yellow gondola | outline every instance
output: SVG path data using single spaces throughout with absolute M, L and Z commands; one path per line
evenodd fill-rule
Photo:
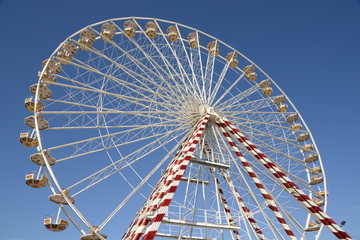
M 238 65 L 238 57 L 236 53 L 235 52 L 231 52 L 226 55 L 226 60 L 229 64 L 229 67 L 232 68 L 237 67 Z
M 48 182 L 48 178 L 44 176 L 40 177 L 42 178 L 35 177 L 35 174 L 27 174 L 25 177 L 26 184 L 31 187 L 34 188 L 41 188 L 46 186 Z

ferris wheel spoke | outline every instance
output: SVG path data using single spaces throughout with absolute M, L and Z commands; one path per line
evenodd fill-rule
M 189 75 L 185 69 L 186 65 L 186 63 L 190 65 L 188 66 L 194 75 L 193 70 L 193 68 L 191 68 L 189 57 L 185 47 L 182 41 L 180 42 L 183 44 L 177 44 L 175 41 L 171 46 L 169 42 L 165 37 L 166 36 L 163 32 L 161 28 L 159 27 L 161 33 L 166 43 L 166 44 L 173 55 L 176 61 L 177 66 L 179 69 L 179 71 L 178 75 L 181 75 L 180 79 L 184 85 L 184 86 L 188 87 L 188 93 L 189 93 L 198 97 L 199 99 L 199 93 L 194 89 L 196 89 L 193 81 L 189 78 L 188 74 Z M 185 54 L 186 58 L 184 59 L 188 60 L 184 62 L 184 65 L 181 61 L 181 58 L 177 56 L 181 53 L 182 51 L 184 55 Z M 177 25 L 175 25 L 179 34 L 181 39 L 181 34 L 179 30 Z M 169 65 L 170 66 L 172 65 L 167 61 L 166 61 Z M 188 82 L 184 82 L 186 78 Z M 159 22 L 155 21 L 157 24 L 159 26 L 158 23 Z M 174 71 L 177 73 L 175 69 Z M 179 54 L 178 53 L 179 50 Z
M 78 130 L 95 129 L 114 129 L 123 128 L 138 127 L 148 127 L 148 125 L 121 125 L 123 126 L 115 125 L 108 125 L 106 126 L 87 126 L 69 127 L 50 127 L 46 129 L 46 131 L 51 130 Z M 178 127 L 184 125 L 182 124 L 175 124 L 171 125 L 167 125 L 167 127 Z M 186 123 L 185 121 L 182 123 Z M 159 126 L 158 124 L 155 126 Z
M 270 128 L 275 127 L 279 130 L 277 131 L 284 130 L 288 130 L 288 132 L 294 131 L 289 124 L 289 123 L 284 120 L 282 120 L 282 116 L 281 115 L 269 114 L 239 114 L 235 115 L 229 114 L 222 114 L 224 117 L 234 119 L 241 120 L 241 123 L 245 124 L 254 125 L 258 125 Z M 304 130 L 296 130 L 297 133 L 297 131 L 305 133 L 308 131 Z M 244 115 L 246 116 L 241 116 Z
M 82 128 L 99 128 L 106 127 L 103 123 L 107 121 L 108 127 L 111 127 L 111 123 L 113 128 L 120 128 L 129 127 L 137 122 L 140 123 L 136 125 L 143 125 L 144 118 L 150 119 L 154 122 L 159 120 L 165 122 L 169 120 L 176 121 L 179 123 L 185 123 L 184 118 L 179 116 L 171 118 L 167 117 L 163 111 L 151 112 L 153 111 L 128 111 L 114 110 L 112 111 L 43 111 L 42 115 L 51 115 L 55 117 L 59 117 L 62 116 L 67 118 L 68 122 L 63 126 L 56 126 L 50 127 L 45 130 L 56 129 L 62 127 L 71 129 Z M 105 118 L 101 122 L 99 119 L 101 116 Z M 173 112 L 174 117 L 178 112 Z M 122 119 L 124 115 L 126 115 L 126 119 Z M 88 120 L 85 123 L 84 119 Z
M 289 145 L 294 147 L 298 149 L 300 148 L 301 150 L 302 146 L 294 143 L 298 143 L 297 142 L 296 140 L 286 139 L 274 136 L 275 135 L 265 133 L 261 131 L 246 125 L 239 122 L 234 122 L 238 125 L 246 128 L 252 131 L 252 135 L 256 136 L 256 135 L 265 137 L 277 140 L 284 143 L 289 146 Z M 309 150 L 307 151 L 315 153 L 315 151 Z M 256 132 L 258 133 L 253 133 Z
M 154 40 L 150 40 L 146 35 L 147 40 L 151 43 L 151 45 L 156 51 L 160 58 L 162 63 L 164 64 L 163 67 L 160 67 L 161 70 L 168 75 L 169 81 L 170 79 L 174 82 L 170 82 L 166 84 L 175 84 L 175 85 L 181 93 L 183 91 L 182 89 L 186 90 L 187 93 L 189 93 L 190 89 L 187 85 L 188 84 L 179 85 L 179 84 L 174 77 L 175 76 L 180 76 L 179 72 L 177 72 L 174 66 L 170 63 L 168 58 L 172 56 L 167 55 L 169 56 L 163 55 L 166 54 L 162 52 L 159 47 L 155 42 Z M 145 52 L 143 49 L 136 41 L 132 40 L 133 44 L 139 49 L 147 56 L 148 60 L 151 60 L 155 65 L 160 66 L 153 57 Z M 166 45 L 167 45 L 169 49 L 164 48 L 167 50 L 171 50 L 170 45 L 169 45 L 167 40 L 163 34 L 162 35 L 164 41 L 165 39 Z M 183 78 L 188 76 L 184 75 L 186 74 L 181 74 L 181 77 L 178 79 L 180 80 L 184 83 L 185 83 Z M 166 69 L 163 68 L 165 67 Z
M 207 57 L 207 61 L 205 69 L 205 77 L 204 90 L 205 90 L 204 94 L 206 97 L 206 102 L 209 103 L 210 103 L 210 99 L 212 91 L 213 80 L 215 61 L 215 57 L 210 54 L 208 54 Z M 217 45 L 218 44 L 216 40 L 215 45 Z
M 197 96 L 199 100 L 204 98 L 199 94 L 201 93 L 200 88 L 197 82 L 196 75 L 193 65 L 191 56 L 189 56 L 187 49 L 184 44 L 184 41 L 180 41 L 179 46 L 180 44 L 179 49 L 182 49 L 182 51 L 185 55 L 185 59 L 187 60 L 188 66 L 189 67 L 191 71 L 191 75 L 189 79 L 188 77 L 188 80 L 194 91 L 193 90 L 193 94 Z M 175 25 L 177 29 L 179 36 L 180 39 L 183 39 L 181 32 L 178 27 L 178 25 Z M 173 46 L 178 46 L 176 45 L 175 45 Z M 180 66 L 182 66 L 181 64 Z M 197 92 L 196 90 L 197 88 Z
M 176 120 L 168 120 L 167 122 L 157 123 L 145 125 L 141 125 L 137 127 L 132 127 L 132 128 L 117 132 L 99 136 L 85 139 L 82 140 L 69 143 L 48 148 L 49 151 L 66 147 L 73 146 L 83 143 L 88 144 L 88 142 L 89 142 L 103 138 L 109 138 L 113 137 L 117 135 L 124 134 L 130 134 L 136 131 L 147 129 L 155 127 L 159 127 L 160 128 L 164 126 L 165 127 L 166 127 L 168 123 L 174 122 Z
M 252 114 L 256 115 L 255 114 L 263 115 L 267 114 L 265 115 L 276 115 L 281 116 L 285 114 L 283 112 L 279 112 L 267 111 L 269 112 L 261 111 L 224 111 L 221 113 L 229 114 L 233 113 L 234 114 Z M 293 112 L 290 111 L 285 113 L 289 114 L 294 114 L 297 112 Z
M 200 50 L 201 46 L 199 43 L 198 46 L 196 48 L 197 52 L 197 56 L 199 64 L 198 68 L 200 71 L 201 80 L 202 84 L 202 88 L 199 89 L 202 89 L 202 93 L 199 95 L 203 96 L 204 102 L 207 102 L 206 96 L 205 83 L 206 80 L 205 79 L 203 67 L 201 51 Z M 197 32 L 196 32 L 197 38 L 200 43 L 199 33 Z M 209 53 L 208 56 L 210 55 Z
M 131 83 L 127 81 L 122 80 L 117 77 L 112 76 L 106 73 L 104 73 L 99 70 L 95 69 L 89 65 L 78 60 L 77 61 L 81 64 L 76 64 L 73 60 L 70 64 L 74 66 L 91 72 L 111 80 L 119 84 L 123 87 L 130 90 L 146 99 L 150 99 L 149 97 L 139 91 L 143 91 L 157 96 L 162 99 L 168 99 L 165 101 L 179 101 L 175 99 L 178 95 L 172 94 L 170 98 L 170 96 L 161 94 L 157 91 L 155 91 L 148 87 L 151 85 L 146 85 L 140 81 L 132 75 L 129 76 L 137 83 Z M 98 88 L 93 87 L 85 83 L 82 83 L 72 79 L 59 75 L 58 77 L 63 79 L 77 84 L 83 86 L 96 90 L 98 90 Z M 154 85 L 156 85 L 153 80 L 146 78 L 139 74 L 136 75 L 140 76 L 146 82 L 150 82 Z M 166 94 L 165 87 L 159 86 L 153 86 L 154 89 L 161 89 Z M 52 84 L 52 81 L 47 83 Z M 143 87 L 139 86 L 140 83 Z
M 81 108 L 83 107 L 89 109 L 99 109 L 99 106 L 86 104 L 76 102 L 72 101 L 68 101 L 56 99 L 48 98 L 47 101 L 55 103 L 59 103 L 68 105 L 73 106 L 77 106 Z M 113 111 L 117 109 L 113 108 L 107 108 L 101 107 L 102 110 L 107 111 Z
M 248 97 L 253 94 L 257 92 L 260 88 L 258 85 L 254 85 L 252 86 L 246 90 L 242 91 L 225 101 L 218 105 L 214 105 L 214 107 L 217 106 L 215 107 L 222 110 L 220 111 L 224 111 L 226 109 L 230 108 L 235 104 Z
M 152 138 L 159 138 L 163 136 L 168 136 L 172 133 L 177 131 L 180 129 L 176 129 L 176 130 L 169 131 L 168 133 L 162 133 L 147 137 L 143 137 L 135 140 L 129 140 L 119 143 L 121 139 L 119 139 L 116 141 L 109 141 L 109 138 L 105 139 L 107 140 L 107 144 L 105 147 L 102 143 L 97 142 L 89 141 L 85 144 L 82 146 L 74 146 L 72 145 L 70 146 L 75 148 L 75 149 L 73 154 L 67 157 L 64 157 L 60 159 L 56 160 L 56 162 L 61 162 L 67 160 L 76 158 L 81 156 L 85 156 L 91 154 L 97 153 L 102 151 L 106 151 L 110 149 L 128 145 L 143 141 L 148 140 Z M 136 138 L 133 135 L 132 138 Z
M 134 79 L 136 83 L 131 83 L 127 81 L 122 80 L 117 77 L 112 76 L 106 73 L 100 72 L 99 70 L 95 69 L 89 65 L 78 60 L 81 64 L 77 64 L 73 61 L 70 63 L 75 66 L 91 72 L 111 80 L 119 84 L 123 87 L 129 90 L 146 99 L 152 99 L 144 94 L 140 92 L 140 90 L 159 97 L 161 99 L 166 99 L 166 101 L 175 102 L 179 101 L 173 98 L 177 96 L 177 95 L 172 94 L 172 97 L 165 95 L 160 94 L 158 91 L 155 91 L 150 88 L 149 85 L 146 85 L 133 76 L 129 76 Z M 104 91 L 104 90 L 93 87 L 88 84 L 79 82 L 73 79 L 68 78 L 60 75 L 58 77 L 76 84 L 95 90 Z M 154 89 L 160 89 L 165 92 L 164 90 L 165 88 L 161 86 L 153 86 Z M 150 81 L 154 85 L 153 80 L 151 81 L 139 74 L 138 74 L 142 79 L 146 81 Z M 57 84 L 52 82 L 48 82 L 48 84 Z M 140 84 L 144 87 L 138 85 Z M 109 90 L 111 89 L 107 89 L 107 91 Z
M 237 78 L 234 81 L 229 88 L 227 88 L 223 94 L 217 98 L 216 102 L 214 103 L 213 104 L 214 107 L 218 108 L 218 105 L 221 101 L 225 97 L 230 93 L 230 91 L 234 89 L 234 87 L 238 85 L 240 80 L 244 78 L 245 74 L 244 73 L 240 73 L 242 74 Z M 221 104 L 221 106 L 223 106 L 226 104 Z M 215 100 L 214 98 L 213 102 Z
M 211 93 L 211 97 L 209 102 L 212 103 L 216 97 L 220 87 L 222 84 L 226 74 L 229 68 L 230 63 L 231 62 L 227 61 L 223 68 L 223 69 L 218 79 L 217 80 L 216 85 L 214 87 L 213 91 Z
M 153 58 L 152 56 L 145 52 L 141 46 L 135 41 L 133 41 L 137 48 L 141 50 L 141 51 L 147 58 L 152 64 L 156 64 L 156 65 L 155 69 L 160 68 L 164 74 L 165 73 L 172 82 L 168 82 L 166 80 L 166 86 L 173 84 L 177 87 L 178 93 L 176 94 L 182 93 L 185 89 L 188 94 L 192 92 L 186 83 L 185 84 L 184 77 L 188 78 L 188 77 L 184 70 L 183 72 L 179 78 L 184 84 L 183 85 L 179 85 L 179 83 L 175 80 L 174 76 L 180 76 L 179 72 L 175 69 L 173 65 L 169 63 L 168 57 L 164 55 L 164 54 L 156 43 L 155 40 L 151 39 L 145 34 L 145 35 L 147 39 L 151 44 L 151 45 L 156 51 L 159 55 L 161 59 L 164 64 L 165 69 L 158 64 Z M 162 40 L 165 41 L 167 47 L 166 50 L 170 50 L 177 60 L 176 53 L 171 47 L 171 46 L 162 31 L 160 27 L 159 28 L 161 32 Z M 177 63 L 180 70 L 183 69 L 181 64 L 178 61 Z M 145 32 L 142 28 L 140 24 L 138 24 L 139 28 L 144 32 Z M 136 20 L 133 21 L 137 22 Z M 156 20 L 155 23 L 157 24 Z M 122 31 L 121 29 L 119 28 Z
M 201 60 L 200 49 L 198 45 L 197 47 L 193 48 L 190 47 L 190 60 L 189 64 L 192 70 L 193 74 L 191 79 L 193 83 L 193 84 L 196 88 L 200 98 L 202 102 L 205 102 L 205 96 L 201 93 L 203 92 L 198 79 L 201 79 L 202 83 L 203 81 L 203 71 L 201 63 Z M 199 33 L 195 32 L 197 36 L 197 34 Z M 195 70 L 197 69 L 198 71 Z
M 160 148 L 162 148 L 167 144 L 173 141 L 179 136 L 183 135 L 183 131 L 182 131 L 173 136 L 171 133 L 162 136 L 149 143 L 116 161 L 90 175 L 68 187 L 67 189 L 70 189 L 89 180 L 90 181 L 93 179 L 98 179 L 94 182 L 92 182 L 87 186 L 73 195 L 75 196 L 97 184 L 113 175 L 130 166 L 144 157 L 152 153 Z M 105 171 L 109 171 L 107 175 L 100 177 Z M 159 140 L 163 140 L 165 142 L 160 145 L 158 144 Z
M 263 98 L 249 101 L 237 104 L 232 105 L 230 110 L 228 107 L 227 110 L 228 111 L 223 111 L 227 113 L 232 112 L 240 112 L 245 111 L 243 112 L 252 111 L 256 111 L 266 108 L 270 108 L 273 103 L 273 99 L 275 99 L 275 97 L 270 97 L 266 98 Z M 222 111 L 222 109 L 218 109 L 219 113 L 223 112 Z
M 179 112 L 177 111 L 156 111 L 158 112 L 150 111 L 131 111 L 113 110 L 108 110 L 104 111 L 42 111 L 41 113 L 45 115 L 64 114 L 96 114 L 100 115 L 115 114 L 126 114 L 138 116 L 154 118 L 159 119 L 166 119 L 164 118 L 153 116 L 151 115 L 165 114 L 169 113 L 173 113 L 174 114 Z
M 90 51 L 99 56 L 103 57 L 113 65 L 124 71 L 127 74 L 139 84 L 143 85 L 146 89 L 147 85 L 140 81 L 135 77 L 138 77 L 146 82 L 151 85 L 155 85 L 157 88 L 161 88 L 164 92 L 169 94 L 173 97 L 176 97 L 180 94 L 175 94 L 172 90 L 176 90 L 177 93 L 182 92 L 182 89 L 176 89 L 171 86 L 172 85 L 166 84 L 167 88 L 160 85 L 156 83 L 152 77 L 143 69 L 145 69 L 151 73 L 156 77 L 161 80 L 167 83 L 164 78 L 160 75 L 155 73 L 151 69 L 147 67 L 134 57 L 127 53 L 124 49 L 120 48 L 117 44 L 112 41 L 109 42 L 113 45 L 112 46 L 121 51 L 124 55 L 125 56 L 131 60 L 131 62 L 135 63 L 137 67 L 145 76 L 134 71 L 120 63 L 112 60 L 112 59 L 106 56 L 101 52 L 97 50 L 91 49 L 90 50 Z M 138 85 L 127 82 L 126 81 L 124 86 L 126 86 L 126 84 L 132 85 L 135 87 Z M 153 69 L 157 70 L 157 68 L 161 68 L 158 64 L 156 68 L 153 65 Z M 84 65 L 89 68 L 93 68 L 88 65 L 84 63 L 81 63 Z M 168 87 L 171 90 L 167 89 Z M 167 72 L 164 73 L 168 74 Z
M 281 125 L 279 125 L 283 123 L 281 122 L 271 122 L 261 121 L 253 119 L 248 118 L 244 118 L 232 115 L 225 115 L 223 116 L 229 119 L 234 119 L 241 120 L 241 123 L 244 124 L 254 124 L 265 125 L 271 127 L 280 128 L 289 131 L 294 131 L 288 125 L 286 122 L 287 126 Z M 299 129 L 300 130 L 296 130 L 296 132 L 303 133 L 308 133 L 308 131 Z M 273 123 L 278 123 L 276 124 Z
M 157 88 L 161 88 L 164 92 L 170 94 L 170 96 L 177 98 L 179 98 L 184 90 L 183 86 L 176 85 L 176 88 L 174 87 L 166 81 L 164 77 L 159 73 L 158 69 L 163 71 L 161 72 L 166 75 L 168 76 L 166 77 L 172 78 L 172 76 L 169 72 L 165 70 L 151 58 L 151 56 L 142 49 L 135 41 L 133 42 L 136 46 L 144 55 L 147 59 L 150 64 L 151 64 L 152 68 L 148 67 L 136 58 L 123 49 L 118 45 L 112 41 L 110 41 L 113 47 L 114 47 L 122 52 L 131 62 L 135 63 L 137 67 L 141 70 L 146 77 L 141 77 L 145 80 L 148 81 L 151 85 L 155 85 Z M 168 88 L 165 88 L 154 81 L 153 77 L 150 77 L 148 73 L 146 72 L 149 72 L 154 75 L 157 79 L 161 80 L 166 86 Z M 136 73 L 128 68 L 124 67 L 126 66 L 121 65 L 120 68 L 125 68 L 127 72 L 129 72 L 133 74 Z M 99 36 L 101 34 L 95 30 L 92 28 Z M 117 26 L 120 31 L 122 31 L 118 26 Z M 156 73 L 152 70 L 154 69 L 157 73 Z
M 129 96 L 121 95 L 104 91 L 105 90 L 94 89 L 90 89 L 81 87 L 77 87 L 72 85 L 63 84 L 61 83 L 53 82 L 50 84 L 63 87 L 80 90 L 81 91 L 96 93 L 103 94 L 101 95 L 106 95 L 118 98 L 119 99 L 126 101 L 132 104 L 138 105 L 149 109 L 154 109 L 149 106 L 143 104 L 140 102 L 150 103 L 154 103 L 154 100 L 148 99 L 140 98 Z M 156 102 L 161 106 L 163 106 L 172 108 L 174 105 L 164 102 Z

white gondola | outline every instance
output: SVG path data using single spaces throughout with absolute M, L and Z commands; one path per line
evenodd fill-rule
M 29 147 L 36 147 L 40 144 L 39 143 L 36 137 L 31 136 L 29 132 L 22 132 L 20 135 L 20 144 L 21 142 L 24 146 Z
M 47 99 L 51 97 L 52 96 L 52 92 L 46 85 L 42 84 L 40 84 L 39 89 L 39 93 L 38 91 L 39 95 L 38 94 L 39 98 L 43 99 Z M 36 95 L 36 91 L 37 91 L 38 84 L 34 84 L 30 86 L 30 92 L 35 95 Z
M 313 150 L 313 145 L 311 144 L 306 144 L 300 148 L 303 150 L 301 151 L 305 152 L 309 152 Z
M 328 194 L 326 191 L 320 191 L 318 192 L 317 192 L 315 196 L 317 197 L 315 198 L 321 199 L 325 199 L 325 197 L 329 195 Z
M 247 75 L 245 76 L 247 76 L 247 80 L 252 81 L 256 80 L 257 76 L 258 75 L 254 72 L 251 73 Z
M 130 20 L 129 20 L 124 23 L 124 31 L 127 36 L 131 38 L 133 38 L 135 36 L 136 32 L 138 26 L 137 25 L 134 21 Z
M 313 202 L 319 207 L 321 207 L 325 205 L 325 201 L 317 199 L 316 197 L 314 200 L 313 198 Z
M 46 186 L 48 182 L 48 178 L 44 176 L 40 177 L 35 176 L 35 174 L 27 174 L 25 177 L 25 181 L 27 185 L 33 188 L 42 188 Z
M 314 185 L 319 184 L 325 180 L 321 177 L 316 176 L 312 176 L 311 181 L 309 183 L 310 185 Z
M 45 218 L 44 220 L 44 224 L 45 228 L 49 230 L 49 231 L 58 232 L 65 230 L 68 226 L 68 221 L 61 219 L 56 220 L 52 218 Z
M 80 32 L 80 37 L 78 41 L 79 43 L 79 48 L 82 50 L 86 51 L 92 48 L 92 44 L 94 43 L 96 39 L 96 35 L 90 30 L 89 29 L 85 29 Z
M 231 52 L 226 55 L 226 60 L 229 64 L 229 67 L 232 68 L 237 67 L 238 65 L 238 57 L 236 53 L 235 52 Z
M 66 65 L 72 60 L 72 56 L 66 55 L 64 52 L 60 51 L 57 54 L 58 60 L 61 64 Z
M 199 38 L 197 32 L 193 32 L 189 34 L 188 37 L 189 44 L 191 48 L 195 48 L 197 47 L 199 43 L 199 39 L 197 38 Z
M 45 161 L 41 152 L 33 154 L 30 156 L 30 160 L 34 163 L 38 165 L 44 166 L 45 164 L 46 166 Z M 55 158 L 53 158 L 47 150 L 43 150 L 43 152 L 50 166 L 54 165 L 56 162 Z
M 41 73 L 43 72 L 39 71 L 38 72 L 38 76 L 40 80 L 45 81 L 52 82 L 56 82 L 56 78 L 51 76 L 52 75 L 48 72 L 46 71 L 45 70 L 41 76 Z
M 259 83 L 259 87 L 262 89 L 264 89 L 268 87 L 270 87 L 271 83 L 272 82 L 268 79 L 267 79 L 265 80 L 264 80 Z
M 314 222 L 310 221 L 307 228 L 303 229 L 307 232 L 310 232 L 319 230 L 320 229 L 320 225 L 315 224 Z
M 311 136 L 307 133 L 301 133 L 297 138 L 296 140 L 299 142 L 303 142 L 309 139 L 310 137 Z
M 90 233 L 88 234 L 86 234 L 80 237 L 81 240 L 101 240 L 101 238 L 96 234 L 99 234 L 102 238 L 106 239 L 107 237 L 107 235 L 98 233 L 98 227 L 96 226 L 92 226 L 90 230 Z
M 301 130 L 302 126 L 302 124 L 298 123 L 294 123 L 296 124 L 292 124 L 291 127 L 292 131 L 297 131 Z
M 265 96 L 269 96 L 273 93 L 273 89 L 270 87 L 266 87 L 262 89 L 262 91 Z
M 60 49 L 61 49 L 57 54 L 59 62 L 62 64 L 66 65 L 67 64 L 71 61 L 73 57 L 76 53 L 77 51 L 77 47 L 71 42 L 67 41 L 62 45 Z
M 207 46 L 208 51 L 210 56 L 215 57 L 219 55 L 219 46 L 217 42 L 215 41 L 211 41 L 213 42 L 209 42 Z
M 65 199 L 61 193 L 57 194 L 51 195 L 49 197 L 49 200 L 55 203 L 59 204 L 68 205 L 68 203 Z M 62 190 L 62 192 L 66 197 L 67 195 L 68 200 L 73 204 L 75 203 L 75 199 L 72 197 L 68 195 L 68 190 Z
M 310 168 L 310 173 L 313 174 L 321 174 L 322 173 L 322 169 L 318 166 L 316 167 L 315 167 L 311 169 Z
M 311 163 L 317 161 L 319 158 L 317 154 L 308 154 L 306 158 L 305 157 L 305 162 L 307 163 Z
M 167 28 L 168 38 L 171 42 L 174 42 L 178 40 L 178 34 L 177 27 L 174 25 L 171 26 Z
M 295 113 L 288 115 L 288 117 L 286 118 L 286 122 L 291 123 L 292 123 L 298 120 L 299 117 L 297 113 Z
M 26 98 L 25 101 L 25 108 L 29 110 L 30 112 L 34 112 L 35 111 L 35 107 L 36 105 L 36 110 L 37 112 L 41 112 L 44 108 L 44 104 L 40 101 L 36 101 L 38 102 L 36 104 L 34 100 L 31 96 L 30 98 Z
M 49 125 L 47 121 L 40 115 L 37 115 L 37 119 L 38 129 L 41 130 L 47 129 Z M 26 117 L 24 120 L 25 124 L 32 128 L 35 128 L 35 119 L 34 115 L 33 115 Z
M 61 64 L 58 62 L 52 59 L 47 59 L 42 62 L 42 66 L 44 69 L 46 65 L 46 67 L 45 71 L 46 71 L 51 74 L 57 74 L 61 72 L 62 70 Z
M 275 97 L 273 102 L 274 102 L 275 105 L 279 105 L 285 102 L 286 100 L 285 96 L 281 95 L 276 97 Z
M 286 112 L 288 109 L 288 105 L 286 104 L 280 104 L 282 105 L 278 106 L 278 111 L 281 112 Z
M 158 28 L 157 24 L 155 22 L 151 21 L 152 22 L 147 22 L 146 27 L 146 34 L 149 38 L 153 39 L 156 38 L 157 34 Z
M 255 70 L 254 66 L 250 65 L 247 65 L 243 70 L 244 74 L 248 75 L 255 71 Z
M 109 22 L 103 24 L 101 30 L 102 28 L 101 34 L 101 38 L 104 42 L 111 41 L 112 41 L 116 33 L 116 28 L 114 24 Z

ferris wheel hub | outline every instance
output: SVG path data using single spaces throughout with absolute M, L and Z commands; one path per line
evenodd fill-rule
M 212 113 L 214 113 L 214 109 L 207 104 L 201 104 L 198 106 L 198 110 L 201 115 L 208 113 L 214 114 Z

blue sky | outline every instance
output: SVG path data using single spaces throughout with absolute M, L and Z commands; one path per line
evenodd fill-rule
M 24 174 L 34 169 L 27 157 L 33 152 L 21 146 L 18 142 L 18 135 L 25 127 L 22 119 L 29 114 L 23 106 L 24 97 L 29 96 L 28 87 L 36 81 L 41 64 L 66 37 L 87 25 L 111 18 L 131 16 L 153 17 L 177 22 L 194 27 L 218 38 L 235 48 L 251 59 L 276 81 L 291 99 L 301 113 L 312 132 L 322 156 L 327 176 L 330 195 L 328 213 L 337 222 L 346 220 L 345 230 L 355 238 L 360 238 L 360 231 L 358 227 L 360 223 L 359 162 L 359 103 L 358 95 L 360 87 L 360 1 L 348 0 L 289 1 L 285 0 L 268 1 L 264 0 L 242 1 L 187 1 L 118 1 L 114 0 L 100 1 L 89 1 L 1 0 L 0 5 L 0 27 L 1 31 L 0 46 L 0 68 L 3 97 L 2 132 L 0 157 L 2 165 L 3 188 L 0 200 L 0 224 L 1 228 L 0 239 L 15 240 L 76 239 L 79 234 L 73 229 L 59 234 L 48 232 L 42 225 L 42 218 L 53 209 L 47 207 L 47 191 L 29 189 L 24 182 Z M 326 229 L 322 239 L 335 239 Z

